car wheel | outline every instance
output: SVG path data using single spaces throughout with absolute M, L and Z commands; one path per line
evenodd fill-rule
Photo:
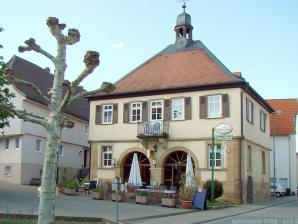
M 280 197 L 282 195 L 278 192 L 276 192 L 276 197 Z

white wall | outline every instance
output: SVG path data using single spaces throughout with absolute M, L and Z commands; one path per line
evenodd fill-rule
M 296 153 L 296 137 L 295 135 L 291 135 L 289 136 L 272 136 L 271 139 L 271 146 L 272 150 L 276 150 L 275 151 L 275 160 L 276 179 L 277 183 L 280 183 L 280 178 L 286 178 L 288 183 L 286 187 L 289 188 L 289 186 L 293 192 L 297 187 Z M 271 150 L 270 155 L 270 177 L 273 178 L 274 176 L 274 161 L 273 157 L 274 153 Z

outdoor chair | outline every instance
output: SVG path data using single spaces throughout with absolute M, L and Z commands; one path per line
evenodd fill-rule
M 170 186 L 169 189 L 171 191 L 177 191 L 177 186 Z
M 77 184 L 77 188 L 76 191 L 82 193 L 83 191 L 86 195 L 87 192 L 89 195 L 89 187 L 90 183 L 89 185 L 84 184 L 80 184 L 80 183 L 77 178 L 75 179 Z

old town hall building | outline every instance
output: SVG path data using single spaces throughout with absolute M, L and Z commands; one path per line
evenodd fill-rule
M 240 73 L 233 73 L 199 40 L 193 40 L 192 31 L 191 16 L 185 12 L 185 6 L 183 12 L 177 17 L 175 29 L 175 43 L 171 44 L 115 83 L 116 87 L 115 91 L 109 94 L 89 96 L 90 106 L 90 128 L 89 141 L 91 145 L 91 178 L 106 180 L 113 180 L 116 176 L 120 176 L 123 183 L 127 182 L 131 164 L 133 153 L 137 151 L 141 172 L 142 181 L 149 186 L 152 182 L 169 186 L 178 186 L 180 175 L 185 171 L 186 155 L 190 154 L 193 161 L 194 170 L 200 186 L 206 181 L 211 179 L 210 155 L 211 137 L 211 129 L 221 123 L 227 123 L 233 126 L 232 141 L 216 141 L 215 178 L 223 182 L 224 188 L 223 198 L 238 203 L 245 203 L 264 199 L 270 197 L 269 168 L 270 134 L 268 116 L 273 110 L 268 104 L 245 80 Z

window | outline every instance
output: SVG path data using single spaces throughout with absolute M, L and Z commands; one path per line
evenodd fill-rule
M 35 152 L 41 153 L 42 151 L 42 140 L 38 139 L 36 139 L 36 147 Z
M 112 122 L 113 109 L 113 105 L 103 105 L 102 121 L 103 124 L 111 124 Z
M 134 123 L 142 121 L 141 120 L 141 113 L 142 103 L 131 103 L 130 108 L 130 122 Z
M 267 114 L 265 112 L 261 111 L 260 112 L 260 128 L 264 133 L 266 130 L 266 126 Z
M 246 118 L 248 122 L 253 123 L 253 118 L 254 120 L 253 115 L 254 111 L 254 107 L 253 103 L 250 99 L 246 98 Z
M 213 96 L 208 96 L 208 108 L 207 112 L 208 118 L 218 118 L 222 116 L 222 104 L 221 95 L 215 95 Z
M 214 161 L 215 161 L 214 168 L 218 168 L 217 169 L 221 168 L 222 164 L 222 148 L 220 144 L 216 144 L 215 146 L 214 144 L 214 152 L 215 156 Z M 213 145 L 208 145 L 209 153 L 209 168 L 213 167 L 212 166 L 212 150 L 211 146 Z
M 157 120 L 163 120 L 163 101 L 151 101 L 150 105 L 151 111 L 151 119 L 152 121 Z
M 7 151 L 9 150 L 9 138 L 6 138 L 4 141 L 4 150 Z
M 265 174 L 266 172 L 266 166 L 265 157 L 265 153 L 263 150 L 262 155 L 262 173 Z
M 8 177 L 11 176 L 11 166 L 4 166 L 4 176 Z
M 252 169 L 252 151 L 251 146 L 248 146 L 248 171 L 251 171 Z
M 184 98 L 179 98 L 181 99 L 172 99 L 171 103 L 172 109 L 171 107 L 172 111 L 171 114 L 172 120 L 183 120 L 184 118 Z
M 15 137 L 15 149 L 18 150 L 19 150 L 19 137 Z
M 102 146 L 102 166 L 105 167 L 112 167 L 112 146 Z
M 59 155 L 60 157 L 64 157 L 64 145 L 62 145 L 60 146 Z

